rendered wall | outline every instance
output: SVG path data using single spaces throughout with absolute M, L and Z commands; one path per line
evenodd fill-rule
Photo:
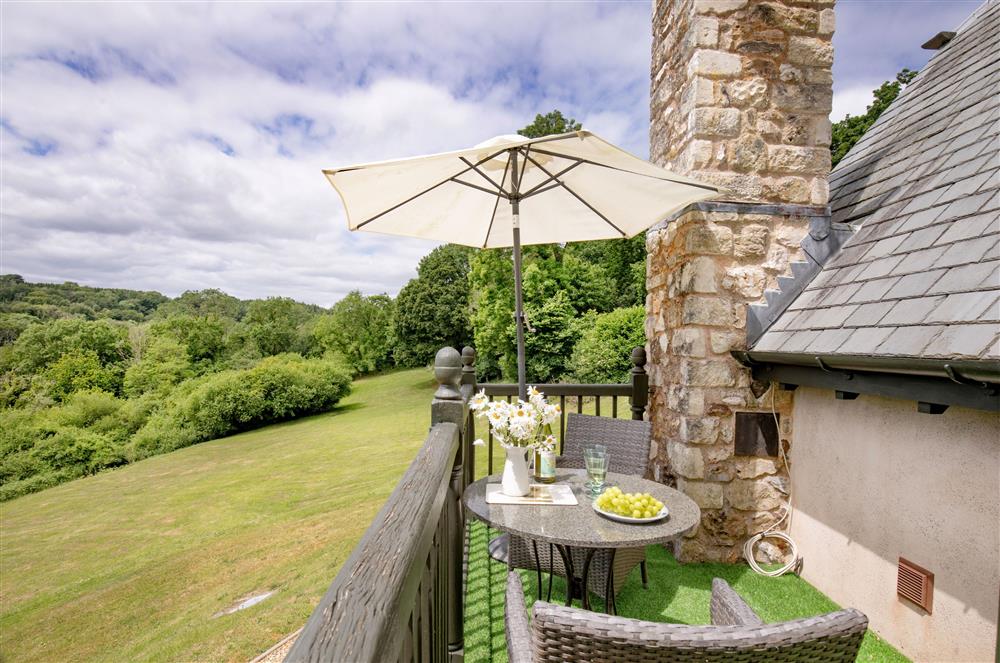
M 1000 415 L 953 407 L 940 416 L 916 413 L 916 403 L 861 395 L 856 401 L 837 401 L 831 391 L 801 387 L 794 392 L 794 451 L 792 459 L 792 486 L 795 509 L 791 532 L 804 558 L 803 577 L 843 606 L 853 606 L 868 614 L 872 628 L 916 661 L 993 661 L 995 656 L 1000 565 Z M 896 597 L 896 568 L 899 555 L 935 573 L 934 609 L 931 616 Z

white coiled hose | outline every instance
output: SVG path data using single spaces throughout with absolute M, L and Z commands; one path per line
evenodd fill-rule
M 772 384 L 771 391 L 771 408 L 779 438 L 778 443 L 779 455 L 788 475 L 788 501 L 784 507 L 782 516 L 777 521 L 767 528 L 749 538 L 744 545 L 743 554 L 749 566 L 758 574 L 770 577 L 778 577 L 796 568 L 799 562 L 799 558 L 797 546 L 792 538 L 784 532 L 777 530 L 787 518 L 789 529 L 791 524 L 792 502 L 792 487 L 791 472 L 780 436 L 780 428 L 775 407 L 775 398 L 774 394 L 776 387 Z M 757 544 L 764 539 L 778 539 L 786 542 L 790 548 L 790 560 L 781 567 L 771 570 L 767 570 L 760 566 L 755 558 L 754 551 Z

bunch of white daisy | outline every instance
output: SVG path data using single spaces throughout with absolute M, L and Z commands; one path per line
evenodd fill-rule
M 556 440 L 551 431 L 551 424 L 559 418 L 561 411 L 559 406 L 548 404 L 543 394 L 532 386 L 528 391 L 528 401 L 518 399 L 516 402 L 490 401 L 482 390 L 470 400 L 470 408 L 477 413 L 478 417 L 487 419 L 492 433 L 503 447 L 522 447 L 554 450 Z M 475 444 L 480 445 L 484 444 L 482 440 L 476 440 Z

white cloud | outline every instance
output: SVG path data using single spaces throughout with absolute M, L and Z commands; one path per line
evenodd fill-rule
M 645 109 L 647 48 L 615 49 L 610 42 L 648 41 L 645 11 L 636 8 L 420 5 L 6 5 L 4 15 L 3 241 L 0 271 L 15 271 L 29 278 L 157 289 L 172 294 L 191 288 L 218 287 L 243 297 L 281 294 L 328 305 L 351 289 L 393 293 L 414 274 L 417 261 L 433 243 L 347 233 L 338 197 L 319 172 L 324 167 L 458 148 L 522 126 L 537 112 L 557 107 L 582 116 L 584 108 L 617 139 L 637 140 L 628 118 L 631 108 Z M 553 21 L 561 27 L 551 44 L 543 26 Z M 597 57 L 588 57 L 595 35 L 605 43 Z M 581 85 L 584 78 L 600 84 L 600 89 Z
M 433 244 L 346 231 L 339 199 L 320 174 L 321 168 L 464 147 L 525 125 L 536 113 L 558 108 L 637 155 L 647 155 L 650 11 L 647 3 L 424 3 L 420 4 L 170 3 L 2 3 L 3 82 L 0 139 L 3 226 L 0 272 L 18 272 L 28 278 L 154 289 L 169 293 L 214 286 L 240 296 L 284 295 L 328 305 L 351 289 L 395 293 L 415 272 L 416 262 Z M 902 35 L 873 41 L 866 31 L 873 20 L 848 2 L 838 6 L 836 113 L 861 111 L 877 82 L 895 73 Z M 945 22 L 944 9 L 904 15 L 906 43 L 918 43 L 931 24 Z

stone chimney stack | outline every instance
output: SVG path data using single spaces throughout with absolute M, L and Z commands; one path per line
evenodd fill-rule
M 777 454 L 737 452 L 735 441 L 768 424 L 758 415 L 779 415 L 781 445 L 791 454 L 791 393 L 766 385 L 751 385 L 750 373 L 729 352 L 747 348 L 748 326 L 752 335 L 772 317 L 784 286 L 788 295 L 818 268 L 812 230 L 829 228 L 828 188 L 832 67 L 833 0 L 654 0 L 651 105 L 651 160 L 674 171 L 727 187 L 729 193 L 718 200 L 697 204 L 653 228 L 647 235 L 647 314 L 648 368 L 651 384 L 650 417 L 654 427 L 653 474 L 673 482 L 703 508 L 702 526 L 676 548 L 681 560 L 738 561 L 746 538 L 777 520 L 788 494 L 788 474 Z M 780 557 L 780 550 L 764 545 L 760 549 L 764 559 Z
M 782 0 L 763 2 L 755 0 L 656 0 L 653 28 L 651 119 L 651 157 L 667 168 L 725 186 L 740 200 L 821 205 L 828 204 L 830 125 L 834 20 L 833 1 Z

